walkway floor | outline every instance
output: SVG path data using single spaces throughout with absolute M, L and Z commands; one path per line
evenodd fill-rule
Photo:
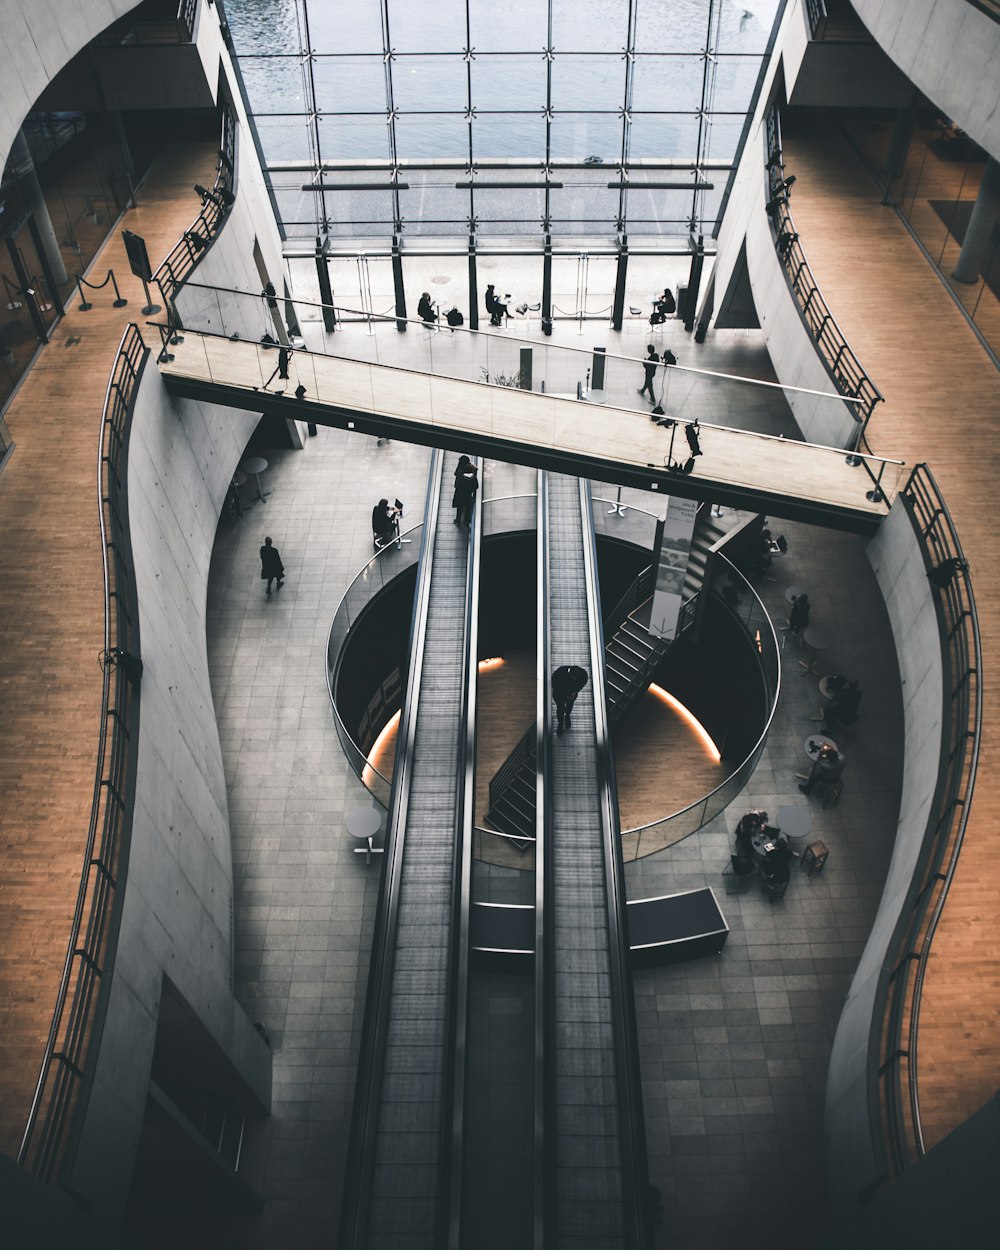
M 211 1246 L 270 1249 L 276 1238 L 303 1248 L 327 1245 L 337 1222 L 379 868 L 356 856 L 343 824 L 346 810 L 369 800 L 345 761 L 328 708 L 325 681 L 326 635 L 340 597 L 370 554 L 371 500 L 397 495 L 413 506 L 408 522 L 419 523 L 428 453 L 394 442 L 380 449 L 372 437 L 322 429 L 301 452 L 268 452 L 267 504 L 254 506 L 235 529 L 220 526 L 209 585 L 209 655 L 229 787 L 236 884 L 237 994 L 251 1017 L 267 1024 L 274 1050 L 275 1110 L 248 1146 L 248 1172 L 268 1196 L 262 1217 L 240 1228 L 212 1231 Z M 826 1213 L 814 1181 L 822 1172 L 822 1121 L 826 1058 L 842 1000 L 877 904 L 895 826 L 898 785 L 899 710 L 887 619 L 859 537 L 785 525 L 791 551 L 762 589 L 777 618 L 784 616 L 786 584 L 805 584 L 836 637 L 828 662 L 859 677 L 872 712 L 848 749 L 850 780 L 839 808 L 826 812 L 809 802 L 814 831 L 833 852 L 822 877 L 796 875 L 784 904 L 770 905 L 757 890 L 732 900 L 722 893 L 735 813 L 663 854 L 629 867 L 630 891 L 649 895 L 708 883 L 716 888 L 733 931 L 724 956 L 642 974 L 637 987 L 653 1183 L 663 1190 L 672 1250 L 748 1250 L 755 1245 L 801 1247 L 825 1228 Z M 794 643 L 788 643 L 785 688 L 771 742 L 751 787 L 735 806 L 805 804 L 794 778 L 807 764 L 802 744 L 820 702 L 815 676 L 803 677 Z M 264 533 L 272 535 L 290 572 L 285 587 L 268 601 L 261 591 L 257 551 Z M 533 488 L 533 472 L 499 464 L 483 474 L 497 497 Z M 839 586 L 859 587 L 851 616 L 844 614 Z M 624 502 L 662 508 L 662 500 L 626 490 Z M 778 1231 L 765 1215 L 777 1200 L 787 1215 Z M 519 1011 L 513 992 L 492 1011 Z M 748 1229 L 748 1211 L 761 1213 L 755 1229 Z
M 1000 712 L 993 673 L 1000 657 L 1000 535 L 992 507 L 1000 466 L 996 421 L 1000 406 L 1000 376 L 893 210 L 881 206 L 874 180 L 839 132 L 831 130 L 786 141 L 786 169 L 798 175 L 791 208 L 813 272 L 844 333 L 887 400 L 875 412 L 868 435 L 872 447 L 930 467 L 940 485 L 970 564 L 982 636 L 985 697 L 981 762 L 965 844 L 933 948 L 923 994 L 918 1075 L 927 1145 L 933 1144 L 991 1098 L 1000 1086 L 1000 944 L 998 940 L 1000 827 L 995 817 L 1000 781 L 990 766 L 1000 748 Z
M 144 302 L 141 282 L 130 275 L 118 227 L 92 267 L 96 281 L 112 266 L 129 307 L 113 309 L 111 287 L 91 295 L 94 307 L 84 314 L 73 303 L 27 376 L 5 415 L 16 447 L 0 478 L 0 526 L 3 530 L 6 609 L 0 616 L 0 687 L 4 694 L 0 725 L 0 1091 L 0 1151 L 16 1156 L 36 1083 L 64 962 L 80 877 L 94 785 L 102 686 L 98 655 L 103 646 L 103 584 L 97 482 L 100 423 L 108 377 L 126 323 L 137 319 Z M 142 235 L 157 264 L 196 216 L 192 182 L 211 182 L 218 150 L 211 144 L 176 144 L 158 158 L 138 192 L 139 207 L 126 212 L 120 224 Z

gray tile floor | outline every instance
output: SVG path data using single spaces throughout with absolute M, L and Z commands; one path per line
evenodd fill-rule
M 831 627 L 837 640 L 822 665 L 858 676 L 865 691 L 864 720 L 849 743 L 845 792 L 839 807 L 825 812 L 796 791 L 794 775 L 807 764 L 801 745 L 819 703 L 815 677 L 801 675 L 795 642 L 786 643 L 781 704 L 767 750 L 748 790 L 718 822 L 658 856 L 629 866 L 630 889 L 636 897 L 712 883 L 733 930 L 722 956 L 644 972 L 635 979 L 652 1180 L 665 1195 L 664 1247 L 806 1246 L 823 1226 L 822 1109 L 825 1065 L 836 1017 L 878 900 L 894 833 L 901 745 L 901 723 L 889 626 L 859 539 L 787 524 L 790 552 L 761 589 L 776 618 L 784 617 L 783 586 L 798 581 L 814 595 L 815 620 Z M 370 509 L 380 495 L 405 499 L 414 525 L 422 514 L 428 452 L 394 442 L 380 448 L 367 436 L 321 429 L 302 452 L 268 451 L 267 502 L 254 505 L 234 529 L 222 522 L 213 558 L 207 605 L 210 667 L 228 783 L 235 877 L 236 992 L 252 1018 L 266 1025 L 274 1052 L 274 1108 L 247 1141 L 247 1174 L 267 1196 L 262 1216 L 211 1240 L 214 1245 L 327 1247 L 335 1240 L 379 868 L 354 855 L 343 814 L 368 798 L 346 762 L 334 728 L 326 686 L 326 639 L 339 599 L 371 552 Z M 757 892 L 724 897 L 721 878 L 736 817 L 746 806 L 809 803 L 814 831 L 832 850 L 823 875 L 796 875 L 784 901 L 771 905 Z M 265 534 L 271 535 L 287 567 L 286 586 L 266 600 L 256 554 Z M 524 471 L 497 466 L 489 476 L 492 494 L 532 488 Z M 731 336 L 734 350 L 761 363 L 763 349 L 744 332 Z M 714 336 L 712 368 L 724 364 L 725 336 Z M 685 355 L 699 351 L 684 337 Z

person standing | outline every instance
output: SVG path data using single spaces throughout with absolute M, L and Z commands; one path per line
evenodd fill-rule
M 470 462 L 467 456 L 462 456 L 455 471 L 455 486 L 452 505 L 456 508 L 455 525 L 468 525 L 471 521 L 473 506 L 479 483 L 476 467 Z
M 562 665 L 554 670 L 551 680 L 551 687 L 557 713 L 557 733 L 561 736 L 564 729 L 569 729 L 571 712 L 578 694 L 586 684 L 589 678 L 587 670 L 577 665 Z
M 271 537 L 264 538 L 264 545 L 260 547 L 261 571 L 261 579 L 266 580 L 266 594 L 269 598 L 272 593 L 272 582 L 277 579 L 277 589 L 282 588 L 284 577 L 284 568 L 277 548 L 273 546 Z
M 655 405 L 656 401 L 654 384 L 657 368 L 660 358 L 654 347 L 651 343 L 648 347 L 648 357 L 644 362 L 645 378 L 643 387 L 637 392 L 641 395 L 648 393 L 649 401 Z

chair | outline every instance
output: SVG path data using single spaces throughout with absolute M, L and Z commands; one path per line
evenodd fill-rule
M 815 789 L 816 796 L 821 802 L 823 808 L 835 807 L 839 801 L 843 790 L 843 781 L 840 777 L 829 781 L 818 780 Z
M 786 871 L 780 875 L 769 875 L 763 872 L 761 874 L 762 889 L 765 895 L 772 903 L 783 898 L 787 890 L 791 875 Z
M 817 840 L 808 845 L 802 855 L 802 867 L 807 870 L 810 876 L 815 872 L 823 870 L 829 854 L 828 849 L 822 840 Z
M 731 854 L 730 862 L 723 870 L 724 883 L 727 895 L 745 893 L 750 887 L 752 879 L 756 872 L 756 866 L 750 857 L 739 854 Z

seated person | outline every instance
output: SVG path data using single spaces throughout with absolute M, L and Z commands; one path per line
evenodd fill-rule
M 666 287 L 660 297 L 654 300 L 654 311 L 650 319 L 650 324 L 662 324 L 668 315 L 672 315 L 676 310 L 676 303 L 670 289 Z
M 490 324 L 498 327 L 501 323 L 501 318 L 506 316 L 507 312 L 506 305 L 500 302 L 496 296 L 493 284 L 488 284 L 484 299 L 485 307 L 490 316 Z
M 419 315 L 425 324 L 432 324 L 437 322 L 438 318 L 428 292 L 424 292 L 419 300 L 417 310 Z
M 761 874 L 767 881 L 777 883 L 788 881 L 791 861 L 796 856 L 784 835 L 777 829 L 771 831 L 775 836 L 765 843 L 762 848 Z
M 735 831 L 735 846 L 736 854 L 745 857 L 753 857 L 753 837 L 767 825 L 768 813 L 762 809 L 751 809 L 742 816 Z
M 793 634 L 798 635 L 809 625 L 811 604 L 807 593 L 803 592 L 795 598 L 788 619 L 788 628 Z
M 859 706 L 862 695 L 857 680 L 852 680 L 831 693 L 830 700 L 823 712 L 823 733 L 832 733 L 838 724 L 849 726 L 857 720 L 859 715 Z
M 398 523 L 399 509 L 390 504 L 386 498 L 382 498 L 374 507 L 372 513 L 372 527 L 375 545 L 377 549 L 383 547 L 393 540 L 398 530 Z
M 846 757 L 831 743 L 825 743 L 820 749 L 806 782 L 798 784 L 800 791 L 807 794 L 811 793 L 815 786 L 821 782 L 828 783 L 838 780 L 842 774 L 846 763 Z

